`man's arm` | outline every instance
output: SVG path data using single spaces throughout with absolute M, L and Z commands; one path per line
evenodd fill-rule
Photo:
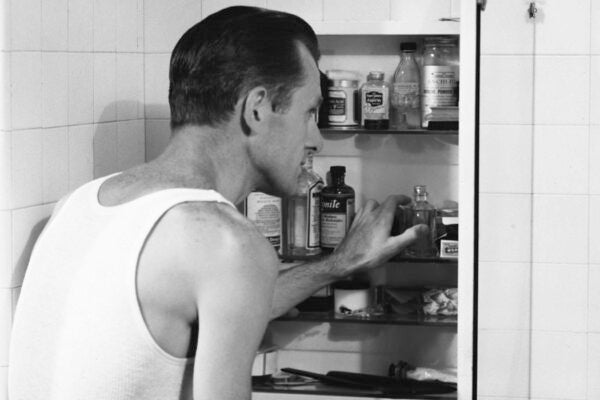
M 389 196 L 381 206 L 374 201 L 370 200 L 358 211 L 351 227 L 345 238 L 331 255 L 324 257 L 318 261 L 300 264 L 279 273 L 275 287 L 271 313 L 271 318 L 275 318 L 283 314 L 325 285 L 332 283 L 354 272 L 362 271 L 379 266 L 416 240 L 420 236 L 426 233 L 428 228 L 423 225 L 414 226 L 398 236 L 391 236 L 391 229 L 396 208 L 400 204 L 408 204 L 411 199 L 405 196 Z
M 196 226 L 189 231 L 187 237 L 193 238 L 188 248 L 184 252 L 190 261 L 189 268 L 196 268 L 194 284 L 199 327 L 198 332 L 193 381 L 194 400 L 239 400 L 250 399 L 252 363 L 269 319 L 273 290 L 277 274 L 278 260 L 272 248 L 256 230 L 235 211 L 222 209 L 209 215 L 201 214 L 197 220 L 190 223 Z

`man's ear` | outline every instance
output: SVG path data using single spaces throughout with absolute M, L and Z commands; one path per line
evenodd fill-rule
M 270 116 L 273 112 L 271 103 L 268 98 L 266 88 L 259 86 L 250 90 L 244 100 L 244 103 L 242 109 L 242 126 L 246 135 L 261 133 L 267 130 Z

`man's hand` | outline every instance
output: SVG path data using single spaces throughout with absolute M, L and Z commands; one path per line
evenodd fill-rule
M 378 266 L 392 257 L 421 237 L 428 234 L 429 228 L 425 225 L 417 225 L 408 229 L 401 234 L 396 236 L 391 235 L 392 226 L 397 207 L 401 205 L 408 205 L 412 199 L 403 195 L 393 195 L 388 197 L 382 205 L 373 200 L 368 200 L 364 206 L 357 213 L 350 229 L 343 240 L 336 249 L 332 255 L 335 260 L 334 264 L 340 275 L 371 268 Z

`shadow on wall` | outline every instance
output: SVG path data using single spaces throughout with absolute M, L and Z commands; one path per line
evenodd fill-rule
M 15 264 L 15 268 L 12 275 L 12 286 L 14 287 L 21 286 L 25 275 L 32 251 L 37 240 L 44 228 L 50 217 L 48 216 L 38 222 L 32 227 L 27 241 Z

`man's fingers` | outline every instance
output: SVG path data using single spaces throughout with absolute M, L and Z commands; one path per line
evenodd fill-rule
M 395 236 L 390 237 L 390 240 L 394 248 L 399 250 L 403 249 L 407 247 L 413 243 L 418 239 L 425 237 L 429 234 L 429 227 L 423 224 L 419 224 L 411 227 L 405 230 L 402 234 Z

